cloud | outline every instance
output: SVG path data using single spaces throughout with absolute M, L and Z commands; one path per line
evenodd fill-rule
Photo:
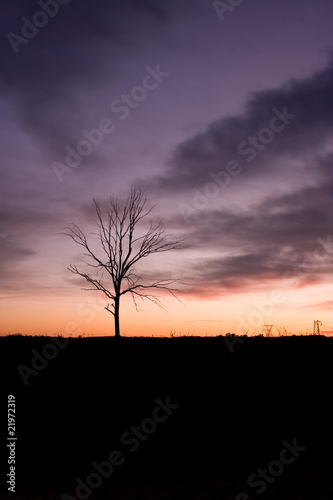
M 188 237 L 189 248 L 185 259 L 175 263 L 175 271 L 184 281 L 196 283 L 187 291 L 198 296 L 213 296 L 272 284 L 290 270 L 298 272 L 301 278 L 298 285 L 320 281 L 332 274 L 331 257 L 318 262 L 313 258 L 319 239 L 333 234 L 331 220 L 333 191 L 331 141 L 333 122 L 333 61 L 307 79 L 290 81 L 280 87 L 257 92 L 249 96 L 240 114 L 224 117 L 210 124 L 204 131 L 181 143 L 171 154 L 166 170 L 145 182 L 139 181 L 134 185 L 142 185 L 162 202 L 161 215 L 166 215 L 166 230 L 175 229 L 180 236 Z M 52 160 L 63 161 L 66 144 L 77 145 L 82 128 L 92 129 L 100 119 L 108 115 L 112 94 L 110 90 L 118 81 L 136 84 L 144 66 L 154 62 L 141 59 L 145 45 L 169 27 L 173 20 L 176 2 L 169 4 L 151 0 L 123 0 L 95 2 L 72 0 L 16 55 L 6 37 L 9 31 L 20 32 L 22 16 L 31 17 L 37 9 L 37 2 L 28 3 L 21 0 L 10 6 L 0 21 L 3 41 L 0 47 L 1 74 L 0 79 L 1 105 L 4 110 L 4 121 L 13 122 L 38 144 L 38 153 L 26 154 L 19 135 L 12 132 L 12 141 L 3 161 L 5 202 L 0 221 L 0 232 L 10 235 L 0 246 L 2 271 L 7 273 L 9 266 L 39 259 L 39 241 L 52 236 L 76 214 L 91 220 L 85 204 L 97 184 L 85 183 L 79 175 L 68 176 L 68 183 L 59 187 L 48 162 L 44 160 L 43 152 Z M 196 210 L 188 226 L 177 209 L 180 203 L 191 203 L 194 188 L 203 193 L 205 185 L 212 180 L 208 173 L 224 170 L 229 160 L 238 160 L 243 170 L 204 210 Z M 275 110 L 296 116 L 279 132 L 275 132 L 272 140 L 248 163 L 249 154 L 239 152 L 240 145 L 270 126 Z M 109 171 L 116 169 L 114 156 L 105 168 L 96 153 L 89 158 L 89 164 L 106 169 L 103 183 L 111 189 L 116 183 Z M 42 164 L 50 176 L 35 174 Z M 138 175 L 147 179 L 143 166 Z M 20 164 L 15 155 L 22 149 Z M 36 159 L 37 167 L 27 170 Z M 153 48 L 148 55 L 155 56 Z M 90 177 L 96 177 L 95 168 Z M 124 167 L 119 175 L 125 175 Z
M 236 116 L 228 116 L 210 124 L 205 131 L 179 144 L 171 156 L 168 169 L 165 173 L 151 180 L 150 186 L 165 193 L 172 192 L 184 193 L 194 188 L 202 189 L 211 179 L 208 172 L 224 170 L 229 161 L 234 160 L 239 162 L 243 170 L 237 181 L 260 177 L 261 179 L 286 172 L 290 167 L 291 160 L 295 171 L 295 160 L 309 158 L 326 143 L 333 129 L 333 59 L 326 68 L 303 80 L 291 80 L 279 88 L 256 92 L 249 97 L 241 113 Z M 256 150 L 256 158 L 248 162 L 252 155 L 244 152 L 249 149 L 249 136 L 257 137 L 259 132 L 270 127 L 271 120 L 276 114 L 276 109 L 279 113 L 293 116 L 281 131 L 274 133 L 274 137 L 269 144 L 258 143 L 263 150 Z M 282 125 L 282 121 L 275 120 L 274 126 Z
M 191 296 L 210 296 L 272 286 L 278 281 L 292 279 L 295 287 L 322 282 L 332 275 L 333 255 L 325 250 L 318 242 L 332 236 L 333 186 L 333 157 L 331 143 L 333 127 L 333 60 L 326 68 L 303 80 L 293 80 L 278 88 L 255 93 L 248 100 L 241 114 L 224 118 L 209 125 L 205 131 L 180 144 L 172 154 L 168 169 L 164 174 L 151 179 L 147 185 L 173 200 L 169 223 L 188 237 L 189 257 L 182 267 L 184 280 L 194 283 L 186 290 Z M 275 110 L 295 116 L 281 133 L 277 133 L 272 141 L 259 151 L 252 162 L 246 162 L 246 156 L 238 152 L 239 145 L 250 136 L 258 136 L 258 132 L 269 125 Z M 238 160 L 243 170 L 203 208 L 193 205 L 193 189 L 204 196 L 207 183 L 213 181 L 208 172 L 223 170 L 229 160 Z M 183 204 L 191 210 L 190 223 L 186 223 L 179 208 Z
M 132 0 L 110 2 L 103 0 L 96 2 L 71 0 L 67 5 L 61 6 L 57 15 L 26 44 L 21 45 L 16 55 L 6 35 L 10 32 L 20 34 L 23 26 L 22 15 L 31 20 L 36 11 L 41 10 L 36 1 L 28 4 L 22 0 L 8 8 L 7 16 L 2 18 L 0 28 L 3 39 L 0 49 L 0 61 L 1 65 L 0 86 L 1 95 L 11 104 L 10 115 L 15 115 L 26 132 L 37 140 L 51 157 L 63 156 L 65 145 L 79 142 L 81 130 L 86 127 L 90 130 L 101 119 L 109 114 L 110 98 L 106 100 L 106 87 L 112 94 L 112 85 L 116 83 L 123 71 L 124 61 L 132 58 L 140 49 L 141 44 L 168 21 L 167 11 L 158 3 L 147 0 L 140 3 L 140 9 Z
M 170 20 L 170 14 L 166 10 L 164 4 L 163 6 L 157 2 L 152 0 L 142 0 L 139 2 L 136 0 L 129 0 L 130 5 L 135 11 L 147 14 L 152 16 L 156 20 L 163 23 L 168 23 Z
M 214 295 L 228 291 L 248 290 L 257 286 L 271 286 L 278 280 L 291 280 L 296 287 L 325 281 L 333 272 L 333 227 L 331 217 L 333 209 L 333 156 L 328 155 L 317 170 L 321 175 L 321 181 L 291 194 L 272 197 L 245 208 L 239 207 L 238 212 L 223 210 L 207 211 L 197 216 L 188 234 L 188 244 L 194 257 L 188 260 L 188 266 L 184 266 L 185 280 L 196 284 L 188 289 L 188 293 L 199 295 Z
M 328 301 L 323 301 L 315 304 L 311 304 L 307 305 L 308 308 L 320 311 L 326 310 L 331 311 L 333 310 L 333 300 L 326 300 Z

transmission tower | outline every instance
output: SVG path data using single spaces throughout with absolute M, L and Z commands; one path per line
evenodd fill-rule
M 320 327 L 322 324 L 322 322 L 318 320 L 314 320 L 313 333 L 315 335 L 320 335 Z
M 272 329 L 274 325 L 273 324 L 271 325 L 264 324 L 264 328 L 263 329 L 265 333 L 265 336 L 268 337 L 272 337 Z

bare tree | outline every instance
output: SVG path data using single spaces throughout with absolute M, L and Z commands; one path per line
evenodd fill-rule
M 95 270 L 94 276 L 87 272 L 81 271 L 73 264 L 68 268 L 72 273 L 82 277 L 93 286 L 84 290 L 101 290 L 111 302 L 104 308 L 114 316 L 115 337 L 120 337 L 119 310 L 121 297 L 127 293 L 130 293 L 137 309 L 137 298 L 147 299 L 161 307 L 164 307 L 159 297 L 153 294 L 156 290 L 167 291 L 176 298 L 177 289 L 171 287 L 179 280 L 164 279 L 144 284 L 141 276 L 135 273 L 134 267 L 139 261 L 153 254 L 184 248 L 184 240 L 173 241 L 169 239 L 170 235 L 165 234 L 162 220 L 155 224 L 151 222 L 149 228 L 144 235 L 138 236 L 136 230 L 140 221 L 149 215 L 155 205 L 146 210 L 147 194 L 137 189 L 132 189 L 123 208 L 121 208 L 117 200 L 111 195 L 109 208 L 104 221 L 99 203 L 94 199 L 95 208 L 97 216 L 98 238 L 101 246 L 103 257 L 98 256 L 79 227 L 73 223 L 66 230 L 65 234 L 73 239 L 75 243 L 83 247 L 85 251 L 82 256 L 84 263 Z M 109 287 L 103 280 L 107 276 Z

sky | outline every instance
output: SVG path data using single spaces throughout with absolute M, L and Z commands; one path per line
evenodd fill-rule
M 68 271 L 69 264 L 80 264 L 80 248 L 62 232 L 73 221 L 91 237 L 94 221 L 93 197 L 105 206 L 111 194 L 124 201 L 132 187 L 146 190 L 154 221 L 163 218 L 166 231 L 175 237 L 187 239 L 184 250 L 162 254 L 144 262 L 141 273 L 182 280 L 180 302 L 166 295 L 164 311 L 146 301 L 139 304 L 139 313 L 127 296 L 121 306 L 122 335 L 181 335 L 261 334 L 266 324 L 294 334 L 312 332 L 314 319 L 323 322 L 322 331 L 332 332 L 333 230 L 332 226 L 333 164 L 333 3 L 327 0 L 231 0 L 221 1 L 193 0 L 95 0 L 48 0 L 32 1 L 14 0 L 1 7 L 0 80 L 0 112 L 2 117 L 0 184 L 0 334 L 113 335 L 113 318 L 104 308 L 106 301 L 98 292 L 84 292 L 85 282 Z

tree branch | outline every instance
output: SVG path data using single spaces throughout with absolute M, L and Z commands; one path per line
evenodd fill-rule
M 139 189 L 132 189 L 122 209 L 114 196 L 110 197 L 108 211 L 104 217 L 100 206 L 96 199 L 93 200 L 97 217 L 97 234 L 101 248 L 105 256 L 105 261 L 98 257 L 91 247 L 85 235 L 78 225 L 72 223 L 64 233 L 86 250 L 81 256 L 84 264 L 101 273 L 102 277 L 92 275 L 87 272 L 79 270 L 74 264 L 67 268 L 74 274 L 79 275 L 93 286 L 87 290 L 95 290 L 102 291 L 113 303 L 107 305 L 105 309 L 115 316 L 115 325 L 118 312 L 119 298 L 129 292 L 138 310 L 136 298 L 147 299 L 165 309 L 159 297 L 150 293 L 154 290 L 166 291 L 180 302 L 176 294 L 181 291 L 172 286 L 176 283 L 182 283 L 178 280 L 168 279 L 159 280 L 149 284 L 142 283 L 142 278 L 134 272 L 133 266 L 143 259 L 153 254 L 182 249 L 185 245 L 185 240 L 172 240 L 169 234 L 165 233 L 162 220 L 154 224 L 151 221 L 144 235 L 139 236 L 135 234 L 139 223 L 150 214 L 154 207 L 146 208 L 147 194 Z M 113 289 L 109 290 L 103 283 L 103 271 L 111 278 Z

